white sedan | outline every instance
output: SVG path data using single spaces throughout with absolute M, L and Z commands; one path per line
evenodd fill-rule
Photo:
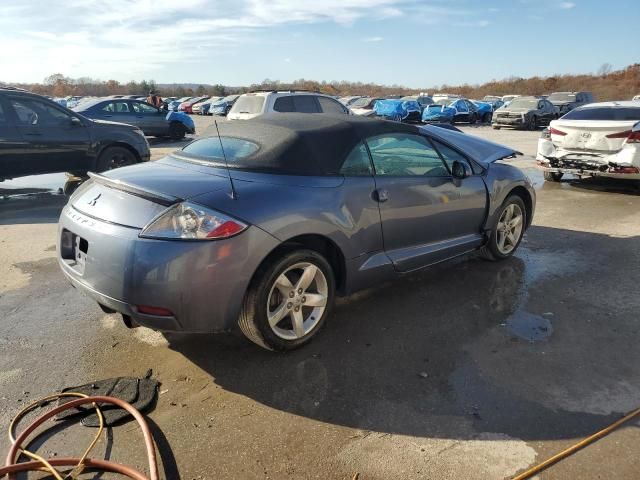
M 550 123 L 549 128 L 544 130 L 539 140 L 536 159 L 547 181 L 559 181 L 564 174 L 572 174 L 581 177 L 599 176 L 640 180 L 640 101 L 621 101 L 589 104 L 572 110 L 561 118 Z

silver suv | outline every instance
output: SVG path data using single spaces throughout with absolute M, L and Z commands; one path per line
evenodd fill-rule
M 349 109 L 330 96 L 315 92 L 303 91 L 256 91 L 241 95 L 237 100 L 229 112 L 227 118 L 233 120 L 246 120 L 270 113 L 289 113 L 293 112 L 302 113 L 315 113 L 350 114 Z

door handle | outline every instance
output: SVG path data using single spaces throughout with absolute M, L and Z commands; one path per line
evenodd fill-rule
M 106 118 L 111 118 L 114 116 L 110 115 L 102 115 Z
M 389 194 L 388 190 L 382 189 L 378 189 L 374 191 L 374 198 L 377 202 L 381 203 L 386 202 L 389 198 Z

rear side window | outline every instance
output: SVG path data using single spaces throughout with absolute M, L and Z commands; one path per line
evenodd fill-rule
M 356 146 L 345 160 L 341 169 L 340 173 L 346 176 L 368 176 L 372 174 L 370 159 L 366 147 L 362 142 L 357 147 Z
M 238 98 L 233 107 L 234 113 L 253 114 L 261 113 L 263 108 L 264 102 L 264 96 L 247 95 L 243 95 Z M 226 101 L 232 101 L 230 100 L 225 100 Z
M 183 148 L 182 153 L 192 156 L 198 157 L 202 160 L 211 159 L 215 163 L 224 162 L 225 158 L 230 163 L 237 159 L 247 157 L 258 151 L 259 147 L 256 143 L 243 139 L 231 137 L 219 137 L 215 136 L 201 139 L 193 142 Z M 224 155 L 222 147 L 224 147 Z
M 562 117 L 563 119 L 578 120 L 598 120 L 621 121 L 640 121 L 640 107 L 596 107 L 594 108 L 585 108 L 575 109 L 569 112 Z
M 118 113 L 130 113 L 129 104 L 126 102 L 114 102 L 115 106 L 115 112 Z
M 348 112 L 344 106 L 338 102 L 326 97 L 316 97 L 319 103 L 323 112 L 325 113 L 340 114 L 347 114 Z
M 292 97 L 294 104 L 296 112 L 305 113 L 320 113 L 319 107 L 315 96 L 305 95 L 297 95 Z
M 115 106 L 113 102 L 110 102 L 106 104 L 99 110 L 109 113 L 111 113 L 115 112 Z
M 277 98 L 274 104 L 274 111 L 281 112 L 296 112 L 295 107 L 293 101 L 293 96 L 288 96 L 282 97 Z
M 158 112 L 158 110 L 154 107 L 145 103 L 143 103 L 133 102 L 132 104 L 133 110 L 137 113 L 145 113 L 149 114 L 153 113 L 154 114 Z
M 6 124 L 7 122 L 7 120 L 2 103 L 0 103 L 0 124 Z

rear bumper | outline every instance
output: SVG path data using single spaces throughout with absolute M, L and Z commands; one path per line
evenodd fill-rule
M 570 174 L 582 177 L 602 177 L 632 180 L 640 180 L 640 173 L 618 173 L 607 171 L 591 170 L 575 168 L 557 167 L 553 167 L 542 165 L 539 162 L 538 166 L 542 171 L 555 173 Z
M 67 205 L 63 210 L 59 221 L 57 245 L 58 264 L 72 285 L 102 305 L 130 317 L 137 323 L 157 330 L 206 333 L 228 330 L 237 320 L 245 293 L 253 274 L 262 260 L 278 244 L 277 240 L 258 228 L 251 227 L 241 234 L 227 240 L 198 242 L 143 239 L 138 237 L 140 230 L 104 222 L 84 215 Z M 76 262 L 73 253 L 69 255 L 68 246 L 61 241 L 64 232 L 69 232 L 85 240 L 88 245 L 83 266 Z M 164 308 L 172 312 L 172 316 L 158 316 L 139 313 L 138 305 Z

